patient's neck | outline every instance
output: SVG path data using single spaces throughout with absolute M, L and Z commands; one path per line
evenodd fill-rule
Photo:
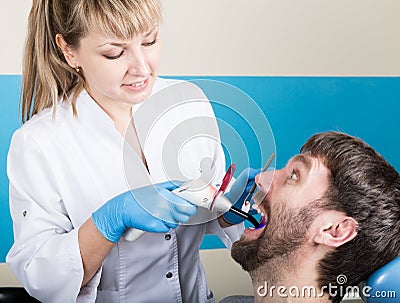
M 316 268 L 317 261 L 309 255 L 300 253 L 287 257 L 277 257 L 269 261 L 250 273 L 253 285 L 255 303 L 262 303 L 266 302 L 270 303 L 297 302 L 301 303 L 306 302 L 331 303 L 328 294 L 323 293 L 317 282 L 318 275 Z

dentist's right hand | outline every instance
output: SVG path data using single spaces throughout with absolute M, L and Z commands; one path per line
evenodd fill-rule
M 181 184 L 178 182 L 166 182 L 142 187 L 128 191 L 117 196 L 108 201 L 91 215 L 95 225 L 102 235 L 108 240 L 112 242 L 118 242 L 127 228 L 134 228 L 149 232 L 168 232 L 170 228 L 176 228 L 178 224 L 187 222 L 197 211 L 197 207 L 174 194 L 170 192 Z

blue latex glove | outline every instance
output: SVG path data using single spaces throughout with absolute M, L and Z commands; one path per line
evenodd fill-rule
M 108 201 L 91 215 L 95 225 L 105 238 L 112 242 L 118 242 L 127 228 L 134 228 L 150 232 L 168 232 L 170 228 L 176 228 L 179 222 L 183 223 L 188 221 L 190 217 L 196 213 L 197 207 L 170 192 L 172 190 L 176 188 L 179 184 L 170 182 L 155 184 L 128 191 L 117 196 Z
M 236 208 L 241 209 L 245 199 L 255 182 L 255 176 L 261 172 L 261 169 L 246 168 L 248 169 L 243 170 L 238 177 L 232 186 L 229 192 L 224 195 Z M 244 221 L 244 219 L 231 212 L 226 212 L 223 216 L 226 221 L 232 224 L 238 224 Z M 257 211 L 251 208 L 249 212 L 251 215 L 257 214 Z M 252 195 L 249 198 L 251 201 Z

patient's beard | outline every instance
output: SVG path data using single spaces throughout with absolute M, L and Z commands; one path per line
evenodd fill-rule
M 245 270 L 251 273 L 264 264 L 270 263 L 270 268 L 277 268 L 273 263 L 279 260 L 280 264 L 285 259 L 289 260 L 291 255 L 295 254 L 298 249 L 306 240 L 307 231 L 314 219 L 319 208 L 314 202 L 300 209 L 288 209 L 284 203 L 278 203 L 279 206 L 269 213 L 272 218 L 268 218 L 269 222 L 261 235 L 256 240 L 247 240 L 242 238 L 233 244 L 231 254 L 234 260 L 240 264 Z

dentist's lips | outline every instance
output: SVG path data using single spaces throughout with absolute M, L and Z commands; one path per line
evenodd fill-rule
M 147 79 L 140 81 L 130 83 L 126 84 L 123 84 L 123 88 L 124 87 L 132 91 L 139 91 L 144 89 L 147 85 L 149 81 L 148 77 Z

